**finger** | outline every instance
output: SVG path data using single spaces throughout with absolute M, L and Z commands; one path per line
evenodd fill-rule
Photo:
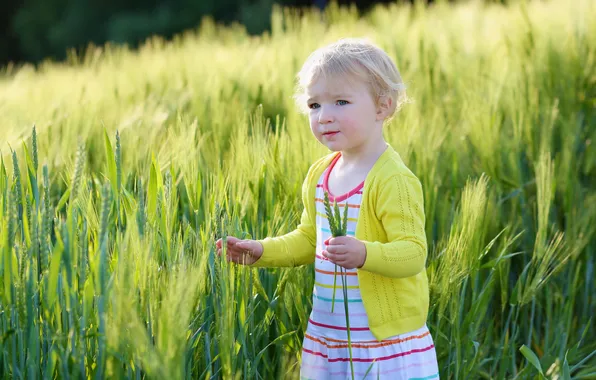
M 245 242 L 237 242 L 232 249 L 240 255 L 252 254 L 252 249 L 249 248 Z
M 329 245 L 345 245 L 349 244 L 349 243 L 352 238 L 351 236 L 340 236 L 333 238 L 329 239 Z
M 250 249 L 250 245 L 249 242 L 240 240 L 233 245 L 236 247 L 242 249 Z
M 242 256 L 241 254 L 231 253 L 227 256 L 228 261 L 231 261 L 237 263 L 242 261 Z
M 227 244 L 228 246 L 236 244 L 236 243 L 241 240 L 233 236 L 228 236 L 227 239 Z
M 227 248 L 230 251 L 240 251 L 244 250 L 242 248 L 237 246 L 236 244 L 228 243 Z
M 328 240 L 328 241 L 325 245 L 327 246 L 325 247 L 336 246 L 341 246 L 348 245 L 349 242 L 344 240 L 337 240 L 340 238 L 332 238 Z
M 232 247 L 227 250 L 229 256 L 237 257 L 241 257 L 245 252 L 244 250 L 239 249 L 235 247 Z
M 245 250 L 252 252 L 258 252 L 261 245 L 258 241 L 250 240 L 243 240 L 236 243 L 236 247 Z
M 237 254 L 236 250 L 229 246 L 227 246 L 218 249 L 218 253 L 219 255 L 223 254 L 223 253 L 225 249 L 226 255 L 228 258 L 230 255 L 234 255 Z
M 228 250 L 226 250 L 225 258 L 229 261 L 229 259 L 234 257 L 235 255 L 232 251 Z M 219 251 L 220 256 L 224 255 L 223 254 L 223 249 Z
M 326 251 L 330 253 L 337 254 L 343 254 L 347 253 L 347 247 L 342 245 L 332 245 L 334 246 L 330 246 L 326 247 Z
M 231 252 L 234 246 L 228 242 L 224 247 L 223 245 L 223 241 L 222 244 L 220 246 L 216 247 L 221 250 L 226 250 L 226 252 Z
M 332 253 L 339 255 L 344 255 L 348 253 L 349 251 L 348 247 L 347 246 L 339 245 L 335 245 L 337 246 L 333 246 L 327 247 L 332 249 Z
M 336 264 L 346 269 L 351 269 L 350 259 L 340 256 L 338 257 L 335 258 L 337 259 L 333 262 Z
M 251 254 L 245 253 L 241 253 L 239 254 L 235 254 L 232 256 L 232 261 L 236 263 L 243 264 L 247 263 L 248 262 L 252 262 L 253 259 L 252 258 Z
M 235 246 L 227 251 L 237 259 L 241 259 L 245 256 L 251 256 L 252 254 L 253 253 L 249 250 L 243 249 L 236 246 Z
M 339 260 L 345 260 L 342 256 L 344 255 L 340 254 L 331 253 L 327 251 L 323 251 L 322 253 L 324 257 L 325 257 L 331 261 L 336 262 Z
M 329 260 L 340 267 L 344 268 L 345 269 L 350 269 L 348 264 L 343 260 L 339 259 L 341 260 L 333 261 Z

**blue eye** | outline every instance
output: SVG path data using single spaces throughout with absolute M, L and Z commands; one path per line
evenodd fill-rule
M 349 102 L 344 100 L 339 100 L 336 102 L 340 105 L 345 105 L 349 104 Z
M 311 109 L 315 109 L 319 107 L 319 104 L 317 103 L 313 103 L 307 106 Z

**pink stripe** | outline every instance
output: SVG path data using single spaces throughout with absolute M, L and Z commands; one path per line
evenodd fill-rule
M 337 275 L 339 277 L 343 275 L 350 276 L 357 276 L 357 272 L 355 272 L 341 273 L 338 268 Z M 323 273 L 319 271 L 316 272 L 322 276 L 326 276 L 335 277 L 336 275 L 337 274 L 331 273 Z M 325 258 L 321 256 L 320 258 L 323 259 Z M 318 255 L 315 256 L 319 257 Z
M 410 368 L 417 367 L 424 367 L 429 366 L 436 369 L 437 362 L 434 358 L 425 362 L 417 363 L 412 363 L 408 365 L 381 372 L 374 372 L 374 375 L 378 374 L 383 375 L 402 371 Z M 320 370 L 327 372 L 328 368 L 324 366 L 311 365 L 305 361 L 302 365 L 302 367 L 306 367 L 311 369 Z M 338 372 L 329 372 L 329 375 L 336 376 L 348 376 L 352 373 L 347 371 L 342 372 L 340 371 Z M 364 376 L 367 372 L 354 372 L 354 375 L 359 376 Z M 370 371 L 369 374 L 373 374 L 373 370 Z
M 326 359 L 328 358 L 328 356 L 322 353 L 309 350 L 305 348 L 303 348 L 303 352 L 305 352 L 309 354 L 322 357 Z
M 313 312 L 314 310 L 316 313 L 329 315 L 340 316 L 345 316 L 345 313 L 340 313 L 336 312 L 332 313 L 327 311 L 322 310 L 313 308 Z M 365 317 L 368 315 L 365 313 L 350 313 L 349 315 L 352 317 Z
M 382 357 L 374 358 L 352 358 L 351 360 L 354 362 L 365 362 L 382 361 L 392 359 L 397 357 L 406 356 L 415 353 L 420 353 L 425 352 L 434 348 L 434 343 L 429 346 L 421 349 L 413 349 L 409 351 L 397 353 L 392 355 Z M 303 351 L 310 354 L 322 357 L 328 359 L 328 362 L 339 362 L 337 361 L 345 362 L 350 361 L 350 358 L 337 358 L 329 359 L 328 356 L 322 353 L 313 351 L 303 348 Z
M 309 365 L 311 364 L 305 363 L 301 365 L 303 366 L 301 367 L 307 367 L 312 369 L 321 370 L 327 373 L 328 369 L 327 367 L 323 366 Z
M 309 318 L 309 322 L 317 326 L 333 329 L 338 330 L 347 331 L 347 327 L 343 327 L 331 325 L 324 324 L 316 322 Z M 368 331 L 371 330 L 367 327 L 350 327 L 350 331 Z
M 318 273 L 330 275 L 335 275 L 337 272 L 338 274 L 340 273 L 335 271 L 333 272 L 324 270 L 317 268 L 315 268 L 315 271 Z M 357 271 L 353 271 L 347 270 L 346 271 L 344 274 L 348 276 L 356 276 L 358 275 Z
M 369 349 L 393 346 L 402 343 L 415 340 L 420 340 L 430 335 L 430 331 L 427 331 L 421 335 L 411 335 L 405 338 L 389 339 L 381 341 L 376 340 L 359 340 L 352 343 L 352 347 L 367 348 L 371 348 Z M 337 339 L 311 336 L 307 331 L 304 335 L 305 339 L 312 341 L 330 349 L 348 348 L 348 341 L 344 339 Z

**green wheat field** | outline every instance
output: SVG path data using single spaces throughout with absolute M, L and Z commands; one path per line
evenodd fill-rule
M 386 127 L 385 136 L 423 183 L 425 200 L 431 306 L 428 321 L 436 346 L 442 379 L 596 379 L 596 4 L 595 0 L 515 2 L 508 7 L 478 3 L 380 6 L 365 14 L 333 5 L 324 12 L 273 9 L 271 33 L 250 37 L 241 26 L 220 27 L 207 19 L 199 28 L 168 41 L 155 37 L 134 51 L 122 46 L 89 47 L 84 54 L 70 54 L 67 62 L 3 68 L 0 73 L 0 365 L 3 378 L 258 379 L 290 379 L 298 377 L 302 340 L 311 306 L 314 267 L 250 269 L 228 263 L 216 255 L 215 240 L 226 235 L 255 238 L 284 234 L 296 228 L 302 208 L 299 189 L 311 162 L 328 152 L 310 133 L 307 119 L 293 102 L 294 76 L 312 49 L 346 36 L 367 37 L 386 50 L 398 65 L 412 99 Z

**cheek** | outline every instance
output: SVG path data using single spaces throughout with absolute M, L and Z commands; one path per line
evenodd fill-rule
M 361 121 L 357 114 L 344 114 L 339 121 L 343 129 L 347 132 L 354 131 L 361 122 Z
M 348 114 L 346 114 L 342 121 L 343 125 L 354 133 L 362 134 L 361 133 L 367 134 L 369 132 L 366 132 L 367 128 L 362 128 L 371 124 L 370 113 L 367 113 L 366 110 L 358 110 L 354 109 L 355 112 L 351 112 Z
M 311 113 L 309 116 L 309 122 L 311 130 L 314 134 L 316 131 L 316 130 L 318 123 L 318 119 Z

